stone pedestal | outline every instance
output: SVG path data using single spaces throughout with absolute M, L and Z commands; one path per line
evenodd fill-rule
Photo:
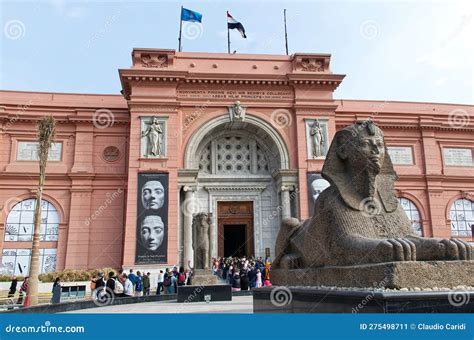
M 195 269 L 193 274 L 192 283 L 193 286 L 200 286 L 215 285 L 219 284 L 219 280 L 217 276 L 212 273 L 211 270 L 205 269 Z
M 212 274 L 212 271 L 208 269 L 194 269 L 192 285 L 188 286 L 178 286 L 178 294 L 177 301 L 186 303 L 193 302 L 200 302 L 207 301 L 205 302 L 220 301 L 232 301 L 232 294 L 231 285 L 222 283 L 216 275 Z
M 315 286 L 360 287 L 397 288 L 453 288 L 459 286 L 474 286 L 474 261 L 406 261 L 402 262 L 393 262 L 352 266 L 330 266 L 313 269 L 297 269 L 293 270 L 281 269 L 275 269 L 271 271 L 271 280 L 274 285 L 291 286 L 304 286 L 308 285 Z

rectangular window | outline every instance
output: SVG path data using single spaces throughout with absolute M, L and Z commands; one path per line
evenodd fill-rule
M 38 156 L 37 152 L 38 150 L 38 142 L 32 141 L 18 141 L 17 148 L 17 155 L 16 159 L 19 161 L 38 161 Z M 48 158 L 49 161 L 61 161 L 62 146 L 62 142 L 57 143 L 53 143 L 49 149 Z
M 444 162 L 446 166 L 473 166 L 473 157 L 471 148 L 443 148 Z
M 2 260 L 0 270 L 0 275 L 10 275 L 25 276 L 29 274 L 29 269 L 31 258 L 31 249 L 4 249 L 2 255 Z M 55 271 L 56 267 L 56 263 L 57 249 L 40 249 L 40 273 L 51 272 Z
M 393 164 L 396 165 L 412 165 L 414 164 L 413 159 L 413 154 L 412 147 L 394 146 L 387 146 L 387 149 Z

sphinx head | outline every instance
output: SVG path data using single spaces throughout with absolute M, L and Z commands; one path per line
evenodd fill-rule
M 384 138 L 382 130 L 375 125 L 371 120 L 354 124 L 342 130 L 336 135 L 337 149 L 337 155 L 346 165 L 346 169 L 354 170 L 358 172 L 369 172 L 375 175 L 379 174 L 385 161 L 386 153 Z

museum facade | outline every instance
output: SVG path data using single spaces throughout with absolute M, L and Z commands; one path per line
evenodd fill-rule
M 449 104 L 333 99 L 333 93 L 345 76 L 331 72 L 329 54 L 256 55 L 192 53 L 161 49 L 133 49 L 131 68 L 119 70 L 122 95 L 105 95 L 0 91 L 0 225 L 1 273 L 26 275 L 29 267 L 38 168 L 35 124 L 44 115 L 53 115 L 57 122 L 56 140 L 50 151 L 44 195 L 40 245 L 42 271 L 119 267 L 151 270 L 194 261 L 196 228 L 204 225 L 209 235 L 209 256 L 272 256 L 281 220 L 286 217 L 308 218 L 313 212 L 314 200 L 329 184 L 320 175 L 327 150 L 336 131 L 357 121 L 371 119 L 383 129 L 390 156 L 397 172 L 396 193 L 416 232 L 426 237 L 460 238 L 471 242 L 474 219 L 474 106 Z

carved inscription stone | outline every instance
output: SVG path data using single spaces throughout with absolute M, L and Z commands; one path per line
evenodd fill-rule
M 279 90 L 275 91 L 267 90 L 262 91 L 244 90 L 234 90 L 212 89 L 205 89 L 201 90 L 193 89 L 178 89 L 177 94 L 179 98 L 190 99 L 196 98 L 201 99 L 222 99 L 245 100 L 289 100 L 293 99 L 293 91 L 289 90 Z

